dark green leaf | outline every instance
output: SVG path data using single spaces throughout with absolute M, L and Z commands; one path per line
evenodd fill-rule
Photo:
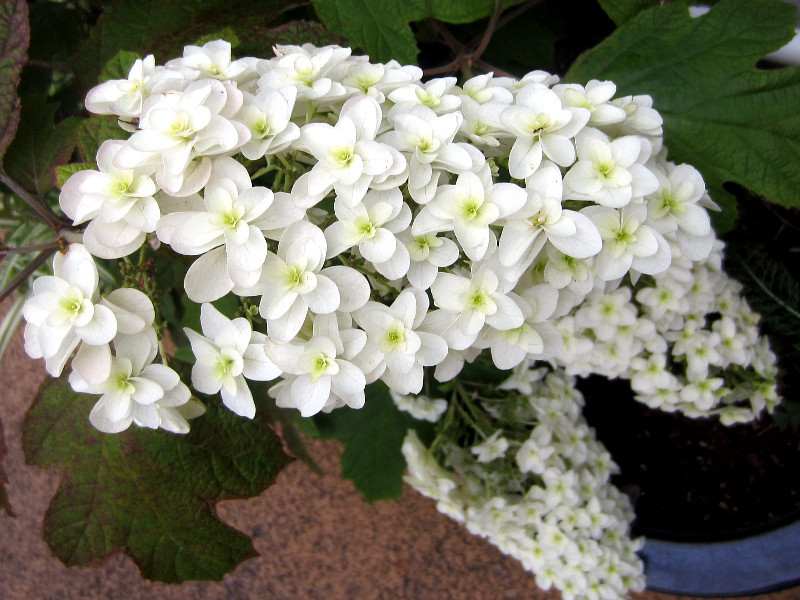
M 56 167 L 57 181 L 57 187 L 62 188 L 65 182 L 74 174 L 83 170 L 95 169 L 96 165 L 91 163 L 73 163 L 71 164 Z
M 424 427 L 430 425 L 413 419 L 410 415 L 397 409 L 390 396 L 388 388 L 380 381 L 366 387 L 367 396 L 364 407 L 357 410 L 346 407 L 334 410 L 329 414 L 320 413 L 314 417 L 320 436 L 324 439 L 337 438 L 347 446 L 341 458 L 343 477 L 352 481 L 368 502 L 384 499 L 397 499 L 402 491 L 402 475 L 407 465 L 400 450 L 408 429 Z
M 189 2 L 174 0 L 116 0 L 105 5 L 101 16 L 87 40 L 76 48 L 73 61 L 76 77 L 83 88 L 87 89 L 96 84 L 100 69 L 122 49 L 140 55 L 154 54 L 157 62 L 161 64 L 169 59 L 181 56 L 185 45 L 229 27 L 238 32 L 237 24 L 269 23 L 279 14 L 305 2 L 301 1 L 265 0 L 258 2 L 251 0 L 196 0 Z
M 0 4 L 0 70 L 0 160 L 14 138 L 20 119 L 20 103 L 17 92 L 21 72 L 26 60 L 26 53 L 29 42 L 29 32 L 27 3 L 23 0 L 3 0 Z
M 88 414 L 97 397 L 73 393 L 64 378 L 48 380 L 42 387 L 23 427 L 23 444 L 28 464 L 64 468 L 65 477 L 44 518 L 45 538 L 54 554 L 67 565 L 90 565 L 120 549 L 131 556 L 146 578 L 159 581 L 218 580 L 242 561 L 256 555 L 248 537 L 218 520 L 213 507 L 218 500 L 253 497 L 272 484 L 277 473 L 292 460 L 283 453 L 280 440 L 260 416 L 253 420 L 242 419 L 221 406 L 218 398 L 209 399 L 207 415 L 192 421 L 192 431 L 185 436 L 136 428 L 114 436 L 96 432 L 88 422 Z
M 81 119 L 72 116 L 55 124 L 54 119 L 58 104 L 48 103 L 44 96 L 36 95 L 23 97 L 20 123 L 16 137 L 9 147 L 4 160 L 5 169 L 9 176 L 30 191 L 41 196 L 57 183 L 55 167 L 64 164 L 68 161 L 75 147 L 74 134 Z
M 102 142 L 111 139 L 127 139 L 131 134 L 119 127 L 117 117 L 109 115 L 97 115 L 81 121 L 77 129 L 76 138 L 79 152 L 83 161 L 95 165 L 97 152 Z
M 2 422 L 0 422 L 0 509 L 4 510 L 8 516 L 15 516 L 7 495 L 4 484 L 8 483 L 8 479 L 2 465 L 3 460 L 7 450 L 4 441 L 4 435 Z
M 600 5 L 607 14 L 617 25 L 621 25 L 634 17 L 641 11 L 656 5 L 660 4 L 660 0 L 599 0 Z
M 101 72 L 98 80 L 102 82 L 115 79 L 127 79 L 131 68 L 137 59 L 143 58 L 136 53 L 123 50 L 120 50 L 105 66 Z
M 650 94 L 664 119 L 665 142 L 673 160 L 692 164 L 703 173 L 712 198 L 726 210 L 724 221 L 714 221 L 717 227 L 727 228 L 732 224 L 735 207 L 732 196 L 722 188 L 724 181 L 736 182 L 778 203 L 788 206 L 800 206 L 800 92 L 800 69 L 795 67 L 769 71 L 755 70 L 757 60 L 791 40 L 796 26 L 796 7 L 767 0 L 723 0 L 703 17 L 691 18 L 685 7 L 674 5 L 656 7 L 642 12 L 621 27 L 604 42 L 581 56 L 566 75 L 569 81 L 586 81 L 592 78 L 609 79 L 617 83 L 619 94 Z
M 431 17 L 444 22 L 456 24 L 469 23 L 490 16 L 495 6 L 494 0 L 460 0 L 455 2 L 451 0 L 427 0 Z M 501 12 L 506 9 L 520 3 L 525 0 L 500 0 L 499 7 Z
M 424 0 L 409 0 L 405 2 L 397 2 L 393 0 L 314 0 L 314 7 L 320 19 L 330 31 L 341 32 L 352 45 L 360 47 L 369 54 L 372 61 L 384 62 L 394 59 L 403 64 L 416 64 L 418 49 L 409 23 L 427 18 L 429 13 Z

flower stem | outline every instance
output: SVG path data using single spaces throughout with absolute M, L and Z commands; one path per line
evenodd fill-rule
M 12 178 L 7 175 L 4 171 L 0 170 L 0 181 L 8 187 L 37 213 L 45 223 L 57 232 L 64 228 L 65 224 L 41 199 L 34 196 Z

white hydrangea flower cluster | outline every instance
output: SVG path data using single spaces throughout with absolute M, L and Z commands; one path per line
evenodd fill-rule
M 452 443 L 443 444 L 441 460 L 423 445 L 413 430 L 408 433 L 402 449 L 410 470 L 405 480 L 421 493 L 436 500 L 438 509 L 489 541 L 535 574 L 537 584 L 545 590 L 555 585 L 566 599 L 606 600 L 626 597 L 627 592 L 644 589 L 643 563 L 636 554 L 644 540 L 630 540 L 630 524 L 634 516 L 629 500 L 608 481 L 617 468 L 581 415 L 583 396 L 574 388 L 575 378 L 558 370 L 545 374 L 546 369 L 525 369 L 524 374 L 505 386 L 520 392 L 505 399 L 518 422 L 530 424 L 517 432 L 497 431 L 469 450 Z
M 440 500 L 440 507 L 533 569 L 542 588 L 554 583 L 567 597 L 612 598 L 642 586 L 641 567 L 627 533 L 631 515 L 627 501 L 607 482 L 613 463 L 580 418 L 581 401 L 570 376 L 594 373 L 629 378 L 640 402 L 694 416 L 716 414 L 726 423 L 750 419 L 775 405 L 775 360 L 736 284 L 721 271 L 721 251 L 706 209 L 715 208 L 696 169 L 667 162 L 659 117 L 648 96 L 617 97 L 612 81 L 566 84 L 539 70 L 518 80 L 484 74 L 459 84 L 451 77 L 423 82 L 419 67 L 374 63 L 339 46 L 276 46 L 273 59 L 233 58 L 227 41 L 186 47 L 182 57 L 157 66 L 151 55 L 135 63 L 126 79 L 106 81 L 89 92 L 85 106 L 93 113 L 116 115 L 130 138 L 103 142 L 96 157 L 98 169 L 75 173 L 62 188 L 60 206 L 76 225 L 85 224 L 83 242 L 56 256 L 53 277 L 37 279 L 26 306 L 26 348 L 31 356 L 45 358 L 49 373 L 59 375 L 74 352 L 70 380 L 75 390 L 102 395 L 89 419 L 101 431 L 118 432 L 133 424 L 185 433 L 189 419 L 202 411 L 176 373 L 158 361 L 153 305 L 145 295 L 128 287 L 100 298 L 95 258 L 123 259 L 146 244 L 155 251 L 195 257 L 182 282 L 188 299 L 201 305 L 201 332 L 185 330 L 196 359 L 190 382 L 199 393 L 217 394 L 232 412 L 252 419 L 257 407 L 247 381 L 275 381 L 269 392 L 280 407 L 297 409 L 303 417 L 344 406 L 363 407 L 366 386 L 380 379 L 391 389 L 396 404 L 417 418 L 435 421 L 448 409 L 447 402 L 419 397 L 428 371 L 440 382 L 449 381 L 486 349 L 497 369 L 514 369 L 508 384 L 524 394 L 516 426 L 497 428 L 468 450 L 448 445 L 446 470 L 410 436 L 405 447 L 413 485 Z M 248 316 L 229 319 L 210 304 L 229 294 L 241 297 Z M 539 382 L 529 367 L 539 360 L 561 370 Z M 516 488 L 492 470 L 501 463 L 516 471 Z M 519 426 L 534 423 L 522 439 Z

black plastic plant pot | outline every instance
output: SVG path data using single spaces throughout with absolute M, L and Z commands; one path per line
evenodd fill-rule
M 709 597 L 738 596 L 760 594 L 789 588 L 800 584 L 800 520 L 773 530 L 742 539 L 707 543 L 690 543 L 658 540 L 648 538 L 642 554 L 645 561 L 648 589 L 678 595 Z

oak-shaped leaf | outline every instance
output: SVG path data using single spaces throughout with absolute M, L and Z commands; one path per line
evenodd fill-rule
M 67 565 L 90 565 L 119 550 L 129 555 L 147 579 L 176 583 L 188 580 L 218 580 L 241 562 L 256 555 L 249 537 L 218 520 L 213 506 L 219 500 L 253 497 L 273 483 L 277 473 L 292 460 L 283 453 L 280 440 L 259 415 L 252 421 L 237 416 L 221 406 L 218 398 L 206 398 L 207 414 L 192 421 L 192 431 L 185 436 L 136 428 L 116 435 L 101 434 L 89 425 L 88 414 L 97 397 L 73 392 L 64 376 L 44 382 L 23 427 L 23 444 L 28 464 L 63 468 L 66 474 L 44 518 L 44 537 L 54 554 Z
M 0 5 L 0 159 L 12 141 L 16 132 L 20 117 L 20 104 L 17 92 L 21 71 L 26 61 L 26 57 L 30 36 L 27 1 L 23 0 L 1 0 Z
M 718 231 L 728 230 L 735 220 L 736 210 L 734 199 L 723 187 L 724 182 L 734 182 L 785 206 L 800 207 L 800 87 L 800 68 L 790 67 L 773 70 L 757 70 L 755 62 L 786 44 L 795 35 L 796 7 L 771 0 L 723 0 L 701 17 L 691 18 L 685 4 L 672 3 L 644 10 L 622 25 L 602 43 L 581 55 L 566 75 L 568 81 L 585 82 L 590 79 L 613 80 L 617 86 L 617 95 L 648 94 L 663 117 L 665 141 L 673 161 L 692 164 L 702 173 L 712 198 L 723 207 L 723 214 L 714 216 Z

